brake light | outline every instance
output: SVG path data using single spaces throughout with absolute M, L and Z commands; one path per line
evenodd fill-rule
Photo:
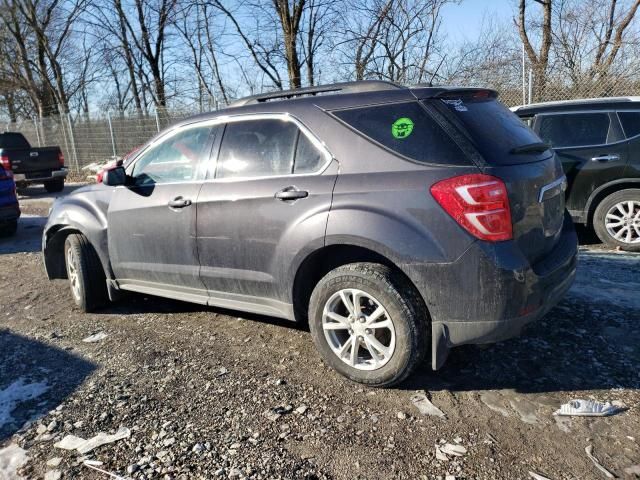
M 471 174 L 451 178 L 441 181 L 433 185 L 430 190 L 432 195 L 447 213 L 459 224 L 475 237 L 482 240 L 494 242 L 509 240 L 513 237 L 511 216 L 508 195 L 504 182 L 500 178 L 482 174 Z
M 11 170 L 11 164 L 8 156 L 7 155 L 4 155 L 0 156 L 0 165 L 2 166 L 4 170 L 9 171 Z
M 60 167 L 64 167 L 65 158 L 64 157 L 63 153 L 60 151 L 58 155 L 58 159 L 59 165 Z

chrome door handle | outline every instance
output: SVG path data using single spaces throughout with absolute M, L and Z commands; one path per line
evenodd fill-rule
M 603 155 L 595 157 L 592 157 L 591 160 L 595 162 L 603 162 L 616 161 L 620 159 L 619 155 L 615 155 L 611 154 L 612 155 Z
M 295 186 L 291 186 L 283 189 L 275 193 L 275 198 L 285 201 L 295 200 L 305 198 L 309 195 L 307 191 L 299 190 Z
M 171 208 L 184 208 L 190 206 L 192 203 L 192 201 L 188 199 L 184 199 L 183 197 L 179 196 L 168 202 L 168 206 Z

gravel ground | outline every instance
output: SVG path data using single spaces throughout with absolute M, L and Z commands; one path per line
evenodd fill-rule
M 38 252 L 41 230 L 50 199 L 31 190 L 21 201 L 25 212 L 17 238 L 0 240 L 0 478 L 109 478 L 84 464 L 84 460 L 99 461 L 98 468 L 123 478 L 382 479 L 526 479 L 531 471 L 552 479 L 606 479 L 584 450 L 589 446 L 600 463 L 619 478 L 640 478 L 640 256 L 607 251 L 596 246 L 582 247 L 577 282 L 568 297 L 520 338 L 487 347 L 466 346 L 453 350 L 444 369 L 433 373 L 427 365 L 398 389 L 373 390 L 345 381 L 321 362 L 307 331 L 284 321 L 134 294 L 96 314 L 83 314 L 73 307 L 66 281 L 46 281 Z M 551 416 L 561 404 L 575 398 L 621 401 L 628 409 L 606 418 L 562 418 Z M 68 434 L 88 440 L 101 432 L 112 434 L 121 429 L 124 438 L 83 453 L 53 446 Z M 410 399 L 422 391 L 447 417 L 422 416 Z M 106 334 L 91 344 L 82 340 L 95 333 Z M 436 446 L 453 454 L 436 456 Z

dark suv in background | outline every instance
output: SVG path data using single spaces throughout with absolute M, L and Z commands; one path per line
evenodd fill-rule
M 640 251 L 640 97 L 605 98 L 534 104 L 513 109 L 542 139 L 554 148 L 568 179 L 568 186 L 566 200 L 567 208 L 576 222 L 592 226 L 600 239 L 608 245 L 630 251 Z
M 452 346 L 499 341 L 518 334 L 524 325 L 544 315 L 568 291 L 575 274 L 577 242 L 571 219 L 565 213 L 565 177 L 555 155 L 531 130 L 497 100 L 497 93 L 485 89 L 407 88 L 386 82 L 366 81 L 280 92 L 240 100 L 225 110 L 197 116 L 170 127 L 139 149 L 125 164 L 104 172 L 103 183 L 78 190 L 55 202 L 44 231 L 43 250 L 48 277 L 69 279 L 74 301 L 87 312 L 116 297 L 119 291 L 133 291 L 306 322 L 322 359 L 348 378 L 371 385 L 386 386 L 402 381 L 422 360 L 431 347 L 432 368 L 440 368 Z

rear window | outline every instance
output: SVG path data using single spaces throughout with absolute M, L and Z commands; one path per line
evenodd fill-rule
M 640 135 L 640 112 L 617 112 L 624 131 L 626 137 L 629 138 Z
M 406 102 L 340 110 L 332 112 L 335 116 L 368 138 L 394 152 L 412 160 L 425 163 L 444 164 L 464 164 L 468 163 L 464 154 L 449 135 L 442 129 L 425 109 L 417 102 Z
M 545 115 L 541 116 L 538 125 L 538 131 L 543 140 L 557 148 L 566 147 L 592 146 L 606 144 L 610 123 L 610 119 L 608 113 L 576 113 L 571 114 Z
M 462 125 L 462 129 L 466 131 L 480 153 L 488 163 L 513 164 L 529 162 L 535 160 L 536 155 L 518 155 L 509 153 L 515 148 L 542 142 L 540 138 L 530 129 L 528 125 L 493 96 L 474 96 L 471 94 L 457 96 L 453 95 L 430 102 L 440 102 Z
M 27 149 L 31 147 L 28 142 L 22 134 L 16 133 L 0 133 L 0 148 L 9 149 Z

